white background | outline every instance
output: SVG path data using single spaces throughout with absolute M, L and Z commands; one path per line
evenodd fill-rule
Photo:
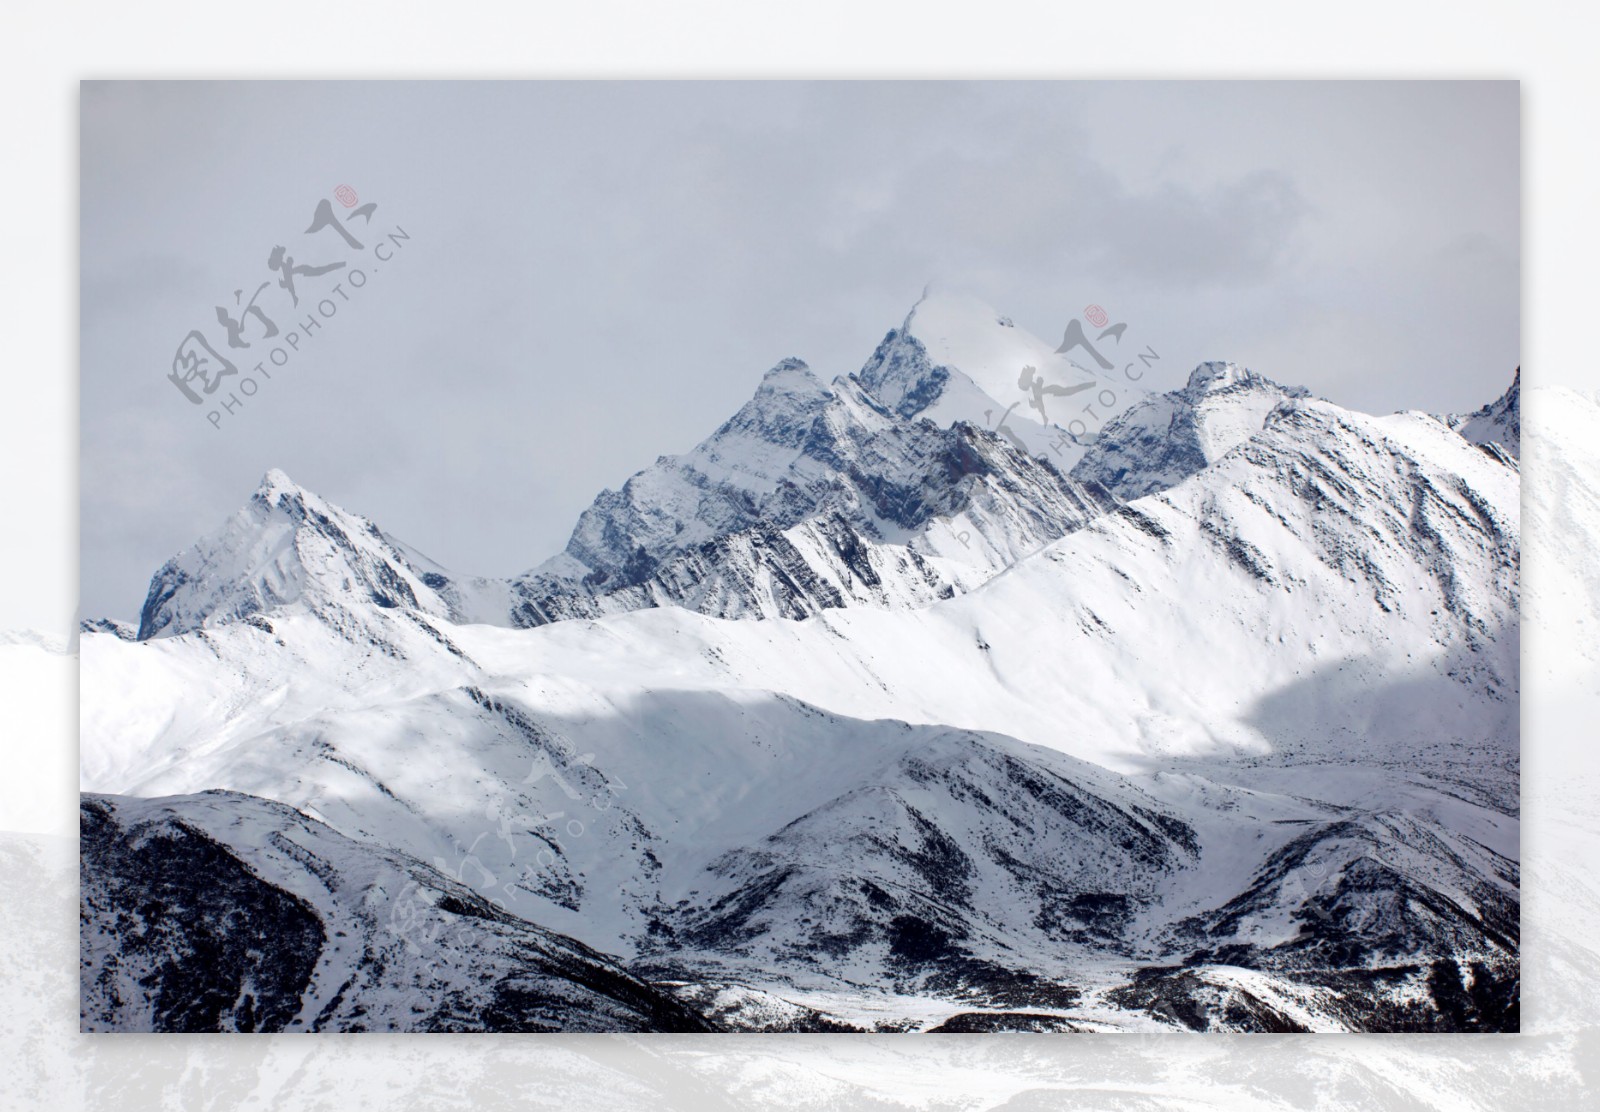
M 1594 350 L 1597 238 L 1595 111 L 1600 106 L 1595 5 L 1341 3 L 1313 10 L 1270 3 L 965 4 L 937 14 L 932 4 L 802 3 L 518 4 L 212 3 L 10 3 L 0 13 L 0 114 L 6 169 L 0 176 L 0 312 L 4 312 L 5 391 L 0 402 L 0 522 L 0 623 L 66 631 L 75 604 L 77 535 L 77 81 L 113 77 L 1185 77 L 1490 77 L 1522 80 L 1524 118 L 1524 362 L 1528 386 L 1600 387 Z M 569 1037 L 77 1037 L 73 847 L 76 696 L 71 670 L 0 690 L 9 699 L 0 829 L 49 833 L 44 837 L 0 836 L 0 994 L 0 1104 L 25 1106 L 534 1107 L 1090 1107 L 1129 1102 L 1160 1106 L 1593 1107 L 1600 1084 L 1595 885 L 1589 871 L 1600 856 L 1594 825 L 1593 631 L 1551 633 L 1528 627 L 1525 669 L 1525 1019 L 1522 1037 L 1154 1037 Z M 1584 590 L 1600 594 L 1600 573 L 1588 573 Z

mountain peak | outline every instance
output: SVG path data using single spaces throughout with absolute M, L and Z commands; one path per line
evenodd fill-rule
M 1261 431 L 1278 405 L 1310 396 L 1305 387 L 1286 387 L 1231 361 L 1209 361 L 1196 366 L 1184 388 L 1162 395 L 1152 395 L 1108 423 L 1071 474 L 1077 481 L 1095 481 L 1121 499 L 1130 500 L 1167 489 L 1205 468 Z
M 856 378 L 881 404 L 902 418 L 925 418 L 943 429 L 960 420 L 978 427 L 993 427 L 992 415 L 1007 413 L 1027 397 L 1019 389 L 1019 374 L 1026 368 L 1068 372 L 1055 342 L 1043 340 L 977 297 L 931 288 L 915 304 L 900 328 L 890 331 Z M 1047 454 L 1051 437 L 1041 423 L 1036 423 L 1024 409 L 1008 418 L 1007 424 L 1035 455 Z M 1123 388 L 1128 400 L 1116 403 L 1119 409 L 1145 394 L 1142 389 Z
M 805 361 L 796 357 L 788 357 L 777 363 L 763 375 L 759 389 L 771 392 L 811 394 L 825 389 L 824 385 Z
M 1253 371 L 1230 361 L 1207 361 L 1198 365 L 1191 374 L 1185 388 L 1186 393 L 1195 394 L 1211 393 L 1239 385 L 1256 385 L 1266 382 L 1264 378 Z
M 802 437 L 816 413 L 833 395 L 803 360 L 791 357 L 779 362 L 766 372 L 751 398 L 712 438 L 745 435 L 793 446 Z
M 434 613 L 447 613 L 448 607 L 428 585 L 425 575 L 367 519 L 347 511 L 294 483 L 282 470 L 273 467 L 264 476 L 248 502 L 215 531 L 173 557 L 154 575 L 141 615 L 138 640 L 177 635 L 238 620 L 301 601 L 315 609 L 330 601 L 369 601 L 383 608 L 404 605 Z
M 257 488 L 257 493 L 270 495 L 282 491 L 298 491 L 302 489 L 280 468 L 272 467 L 265 472 Z
M 950 343 L 953 336 L 957 342 L 975 339 L 993 329 L 1009 327 L 1002 322 L 1010 319 L 1001 316 L 989 304 L 971 295 L 936 289 L 931 284 L 907 314 L 902 330 L 927 343 L 936 345 Z
M 315 493 L 295 481 L 281 468 L 271 467 L 263 474 L 252 495 L 252 501 L 260 503 L 270 508 L 280 506 L 286 497 L 292 502 L 296 500 L 304 503 L 321 501 Z
M 1470 414 L 1458 415 L 1443 415 L 1440 419 L 1468 440 L 1481 445 L 1497 444 L 1515 458 L 1520 456 L 1520 364 L 1514 373 L 1512 383 L 1501 397 Z

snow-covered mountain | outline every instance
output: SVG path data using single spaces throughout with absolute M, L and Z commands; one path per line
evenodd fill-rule
M 581 517 L 566 552 L 516 582 L 520 623 L 673 604 L 724 617 L 802 617 L 825 608 L 856 604 L 921 605 L 966 589 L 1115 505 L 1102 491 L 1072 482 L 1048 460 L 1023 453 L 1001 436 L 961 421 L 946 427 L 895 416 L 851 377 L 824 388 L 802 365 L 784 364 L 769 373 L 751 403 L 686 458 L 664 458 L 615 492 L 605 491 Z
M 1514 375 L 1512 384 L 1502 397 L 1470 414 L 1460 415 L 1447 415 L 1441 419 L 1468 440 L 1481 445 L 1495 444 L 1515 458 L 1521 455 L 1521 420 L 1520 365 Z
M 1517 905 L 1518 473 L 1514 455 L 1483 451 L 1438 418 L 1358 415 L 1226 364 L 1202 365 L 1182 391 L 1142 401 L 1076 460 L 1079 478 L 960 417 L 1010 361 L 974 357 L 972 335 L 942 320 L 929 342 L 897 329 L 860 374 L 824 387 L 799 364 L 780 364 L 737 416 L 687 457 L 667 458 L 590 507 L 562 558 L 512 585 L 462 579 L 276 474 L 227 528 L 159 572 L 138 640 L 83 633 L 83 788 L 162 798 L 218 789 L 283 802 L 368 853 L 425 862 L 533 930 L 581 939 L 697 1010 L 732 1026 L 1514 1027 Z M 608 614 L 539 624 L 513 613 L 529 586 Z M 954 522 L 988 544 L 981 559 L 939 548 Z M 930 341 L 966 350 L 964 371 L 926 356 Z
M 1207 467 L 1260 431 L 1273 410 L 1282 402 L 1310 396 L 1304 388 L 1285 388 L 1251 371 L 1231 363 L 1211 362 L 1196 367 L 1184 389 L 1144 399 L 1108 423 L 1070 473 L 1077 480 L 1098 485 L 1126 501 L 1163 491 Z
M 582 514 L 565 551 L 511 582 L 456 575 L 273 471 L 229 525 L 169 562 L 154 578 L 137 631 L 141 640 L 220 623 L 302 600 L 336 624 L 356 621 L 348 603 L 401 601 L 410 609 L 451 620 L 523 626 L 660 606 L 679 606 L 722 617 L 803 617 L 831 607 L 917 607 L 967 590 L 1126 500 L 1169 487 L 1256 433 L 1277 401 L 1304 395 L 1229 364 L 1202 364 L 1185 389 L 1157 397 L 1120 387 L 1130 409 L 1094 437 L 1081 438 L 1013 414 L 1026 393 L 1015 379 L 1019 367 L 1063 365 L 1063 357 L 978 302 L 930 294 L 880 345 L 860 372 L 823 384 L 801 360 L 784 360 L 766 374 L 752 399 L 690 454 L 661 458 L 616 491 L 606 491 Z M 972 370 L 932 360 L 929 345 Z
M 365 629 L 364 612 L 372 607 L 399 608 L 429 616 L 461 618 L 434 586 L 439 577 L 418 567 L 371 522 L 338 507 L 296 485 L 280 469 L 269 470 L 247 504 L 217 531 L 171 559 L 154 575 L 140 618 L 137 640 L 176 635 L 245 620 L 280 607 L 297 604 L 354 634 Z
M 787 360 L 769 370 L 751 401 L 690 453 L 660 459 L 616 491 L 604 491 L 581 517 L 565 551 L 518 580 L 517 625 L 673 604 L 724 617 L 802 617 L 833 606 L 914 606 L 965 591 L 1110 507 L 1104 491 L 1065 478 L 1083 448 L 1064 429 L 1009 414 L 1025 396 L 1018 380 L 1025 367 L 1069 368 L 1064 358 L 981 303 L 947 295 L 926 295 L 858 372 L 824 384 L 801 360 Z M 1125 387 L 1123 406 L 1144 396 Z

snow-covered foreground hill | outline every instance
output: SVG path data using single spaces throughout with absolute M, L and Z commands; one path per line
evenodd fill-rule
M 76 706 L 77 663 L 62 634 L 49 635 L 33 630 L 0 630 L 0 705 L 6 708 L 5 732 L 10 744 L 7 751 L 10 772 L 0 783 L 0 816 L 4 816 L 7 830 L 45 832 L 58 825 L 63 797 L 37 791 L 40 784 L 71 786 L 73 760 L 70 752 L 35 741 L 49 737 L 63 716 L 71 714 Z
M 85 795 L 82 805 L 82 952 L 85 969 L 81 1000 L 83 1030 L 390 1031 L 421 1027 L 436 1031 L 706 1031 L 711 1026 L 663 992 L 641 983 L 586 947 L 506 915 L 463 886 L 415 861 L 343 838 L 281 803 L 217 792 L 159 802 Z
M 702 1022 L 731 1027 L 1417 1029 L 1515 1029 L 1518 1003 L 1518 461 L 1504 444 L 1480 445 L 1428 415 L 1361 416 L 1221 363 L 1202 366 L 1182 392 L 1143 401 L 1060 469 L 948 414 L 910 424 L 896 409 L 948 406 L 996 377 L 944 370 L 932 403 L 918 397 L 918 346 L 893 333 L 865 372 L 828 390 L 791 365 L 706 446 L 595 504 L 573 536 L 592 574 L 642 550 L 649 579 L 693 551 L 722 582 L 765 585 L 734 608 L 638 597 L 602 616 L 526 625 L 515 618 L 520 587 L 455 577 L 364 520 L 273 474 L 229 526 L 157 573 L 138 641 L 117 629 L 83 633 L 82 781 L 85 791 L 169 800 L 86 799 L 113 846 L 146 821 L 197 845 L 254 907 L 287 901 L 367 942 L 398 899 L 373 862 L 417 882 L 430 909 L 481 902 L 499 928 L 473 988 L 318 952 L 316 976 L 275 1014 L 309 1026 L 439 1027 L 441 994 L 480 1015 L 517 946 L 586 958 L 629 982 L 629 1009 L 553 982 L 539 993 L 572 1006 L 572 1027 L 637 1026 L 666 993 Z M 910 554 L 981 500 L 923 502 L 896 537 L 859 496 L 886 475 L 916 475 L 961 444 L 1015 507 L 1055 505 L 1047 527 L 1011 534 L 986 570 L 946 591 L 839 598 L 792 619 L 732 539 L 837 524 Z M 99 942 L 86 969 L 117 991 L 95 999 L 99 1026 L 160 1026 L 162 1012 Z M 118 936 L 116 909 L 158 883 L 114 865 L 98 869 L 93 930 Z M 207 871 L 193 870 L 188 902 L 216 917 Z M 317 1009 L 335 975 L 354 979 L 342 1012 Z M 821 464 L 823 443 L 854 445 L 849 462 Z M 174 947 L 211 943 L 202 915 Z M 201 1027 L 238 1023 L 235 997 Z M 712 459 L 737 437 L 764 449 Z M 429 969 L 472 960 L 455 951 L 423 960 Z

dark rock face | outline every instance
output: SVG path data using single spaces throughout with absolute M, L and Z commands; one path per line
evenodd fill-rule
M 306 903 L 261 880 L 205 833 L 181 821 L 122 828 L 113 809 L 103 801 L 86 798 L 81 809 L 82 1011 L 85 1028 L 119 1027 L 141 1003 L 126 998 L 133 984 L 148 992 L 148 1031 L 283 1031 L 300 1010 L 300 1001 L 326 939 L 319 919 Z
M 86 795 L 81 802 L 81 1026 L 84 1031 L 208 1032 L 355 1031 L 710 1031 L 714 1024 L 581 943 L 515 917 L 414 859 L 354 842 L 282 805 L 233 792 L 153 800 Z
M 1318 1022 L 1336 1021 L 1346 1031 L 1384 1033 L 1447 1032 L 1517 1033 L 1520 1029 L 1520 988 L 1517 962 L 1502 959 L 1466 961 L 1446 958 L 1386 966 L 1273 971 L 1276 983 L 1315 1003 Z M 1211 968 L 1154 967 L 1141 971 L 1129 984 L 1110 990 L 1106 998 L 1114 1004 L 1193 1031 L 1304 1032 L 1312 1029 L 1294 1012 Z M 1237 961 L 1248 966 L 1254 957 L 1238 954 Z
M 1292 1031 L 1305 1027 L 1237 980 L 1217 973 L 1220 968 L 1243 968 L 1310 994 L 1318 1012 L 1355 1031 L 1518 1031 L 1519 1019 L 1519 905 L 1514 895 L 1519 878 L 1517 864 L 1465 839 L 1442 837 L 1410 817 L 1381 815 L 1331 822 L 1306 832 L 1267 860 L 1249 888 L 1209 913 L 1174 924 L 1168 939 L 1177 950 L 1193 945 L 1179 966 L 1146 969 L 1110 996 L 1115 1003 L 1196 1029 Z M 1271 946 L 1251 941 L 1250 924 L 1286 911 L 1296 926 L 1294 937 Z
M 949 369 L 932 364 L 923 345 L 905 327 L 889 331 L 857 376 L 863 385 L 901 417 L 909 419 L 923 412 L 941 396 L 950 378 Z
M 83 619 L 79 624 L 79 633 L 106 633 L 126 641 L 137 640 L 137 628 L 111 619 Z
M 991 1033 L 1046 1033 L 1083 1031 L 1082 1026 L 1056 1015 L 1029 1013 L 959 1013 L 927 1031 L 931 1033 L 958 1034 Z

